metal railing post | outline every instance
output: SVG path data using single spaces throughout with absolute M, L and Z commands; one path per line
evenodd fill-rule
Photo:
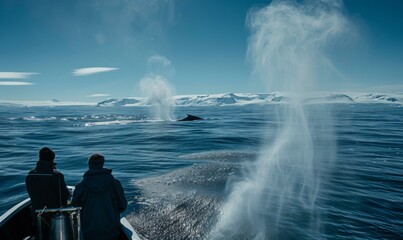
M 42 234 L 42 232 L 41 221 L 42 223 L 41 218 L 41 214 L 38 214 L 37 217 L 37 223 L 38 227 L 37 225 L 38 230 L 39 240 L 42 240 L 43 239 Z

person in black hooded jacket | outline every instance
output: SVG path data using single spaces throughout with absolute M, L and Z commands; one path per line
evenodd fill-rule
M 81 220 L 82 232 L 85 240 L 107 240 L 118 239 L 120 226 L 120 213 L 124 211 L 127 206 L 127 202 L 122 185 L 112 174 L 112 170 L 110 169 L 103 168 L 105 158 L 100 154 L 95 153 L 90 156 L 88 160 L 89 170 L 85 172 L 82 181 L 76 185 L 73 195 L 72 204 L 75 206 L 82 207 Z
M 31 201 L 32 220 L 37 231 L 37 222 L 35 210 L 40 210 L 46 208 L 60 208 L 65 206 L 70 195 L 69 191 L 64 180 L 64 175 L 60 172 L 56 170 L 56 163 L 54 162 L 55 154 L 50 148 L 46 147 L 39 150 L 39 159 L 36 164 L 36 168 L 30 171 L 26 177 L 26 188 Z M 51 215 L 47 214 L 42 214 L 42 239 L 48 239 L 50 230 L 49 228 Z

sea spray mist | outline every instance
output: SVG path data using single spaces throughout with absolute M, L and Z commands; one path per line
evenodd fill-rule
M 334 158 L 335 147 L 330 113 L 326 106 L 313 105 L 307 106 L 305 102 L 310 92 L 315 90 L 316 81 L 319 81 L 317 67 L 324 71 L 328 67 L 329 62 L 324 53 L 327 46 L 345 32 L 348 23 L 342 12 L 342 2 L 332 0 L 330 1 L 306 1 L 302 3 L 294 1 L 274 1 L 266 7 L 251 10 L 247 18 L 247 24 L 250 29 L 250 35 L 248 45 L 248 55 L 254 66 L 255 71 L 267 85 L 269 91 L 276 88 L 287 92 L 289 100 L 286 104 L 277 105 L 277 121 L 281 123 L 278 129 L 267 129 L 267 131 L 276 131 L 276 137 L 268 144 L 262 146 L 260 154 L 254 163 L 245 166 L 242 175 L 229 179 L 227 184 L 228 196 L 223 206 L 221 215 L 211 234 L 211 239 L 287 239 L 294 238 L 311 239 L 320 238 L 322 213 L 317 203 L 321 193 L 321 180 Z

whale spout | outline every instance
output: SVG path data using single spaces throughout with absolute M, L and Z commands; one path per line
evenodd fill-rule
M 177 120 L 180 121 L 193 121 L 198 120 L 202 120 L 204 119 L 193 115 L 187 114 L 187 117 L 182 119 Z

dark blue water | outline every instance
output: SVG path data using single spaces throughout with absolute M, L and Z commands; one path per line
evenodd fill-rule
M 276 119 L 276 106 L 249 106 L 223 107 L 179 107 L 174 110 L 177 118 L 185 117 L 187 113 L 203 117 L 205 121 L 183 122 L 166 122 L 153 120 L 149 107 L 117 107 L 113 108 L 85 107 L 0 107 L 0 214 L 27 197 L 24 182 L 26 173 L 33 167 L 38 158 L 38 150 L 45 145 L 55 150 L 58 169 L 64 173 L 68 185 L 76 185 L 87 167 L 87 157 L 94 152 L 100 152 L 106 156 L 106 167 L 112 168 L 115 176 L 121 180 L 130 203 L 127 214 L 143 236 L 171 239 L 199 239 L 205 237 L 209 227 L 215 220 L 210 221 L 204 216 L 216 216 L 210 211 L 218 211 L 225 196 L 225 176 L 237 174 L 236 169 L 245 162 L 254 162 L 262 145 L 275 137 L 277 128 L 283 121 Z M 324 176 L 321 195 L 317 202 L 321 212 L 320 239 L 398 239 L 403 237 L 403 108 L 397 105 L 375 104 L 331 105 L 337 146 L 336 159 Z M 192 209 L 193 213 L 188 213 L 180 218 L 193 223 L 193 229 L 182 229 L 165 233 L 164 223 L 158 224 L 159 210 L 142 211 L 143 206 L 158 206 L 158 201 L 168 194 L 180 195 L 190 191 L 194 205 L 204 206 L 200 192 L 207 192 L 214 188 L 216 200 L 208 202 L 209 208 L 188 207 L 184 202 L 174 205 L 174 209 Z M 297 229 L 290 229 L 289 234 L 282 234 L 283 239 L 310 239 L 309 236 L 297 235 L 307 227 L 300 219 L 290 219 L 290 226 Z M 170 183 L 166 183 L 151 191 L 164 175 L 174 183 L 185 181 L 194 185 L 172 191 Z M 139 190 L 139 184 L 152 181 L 143 190 Z M 146 203 L 153 197 L 154 203 Z M 185 212 L 181 210 L 171 214 Z

